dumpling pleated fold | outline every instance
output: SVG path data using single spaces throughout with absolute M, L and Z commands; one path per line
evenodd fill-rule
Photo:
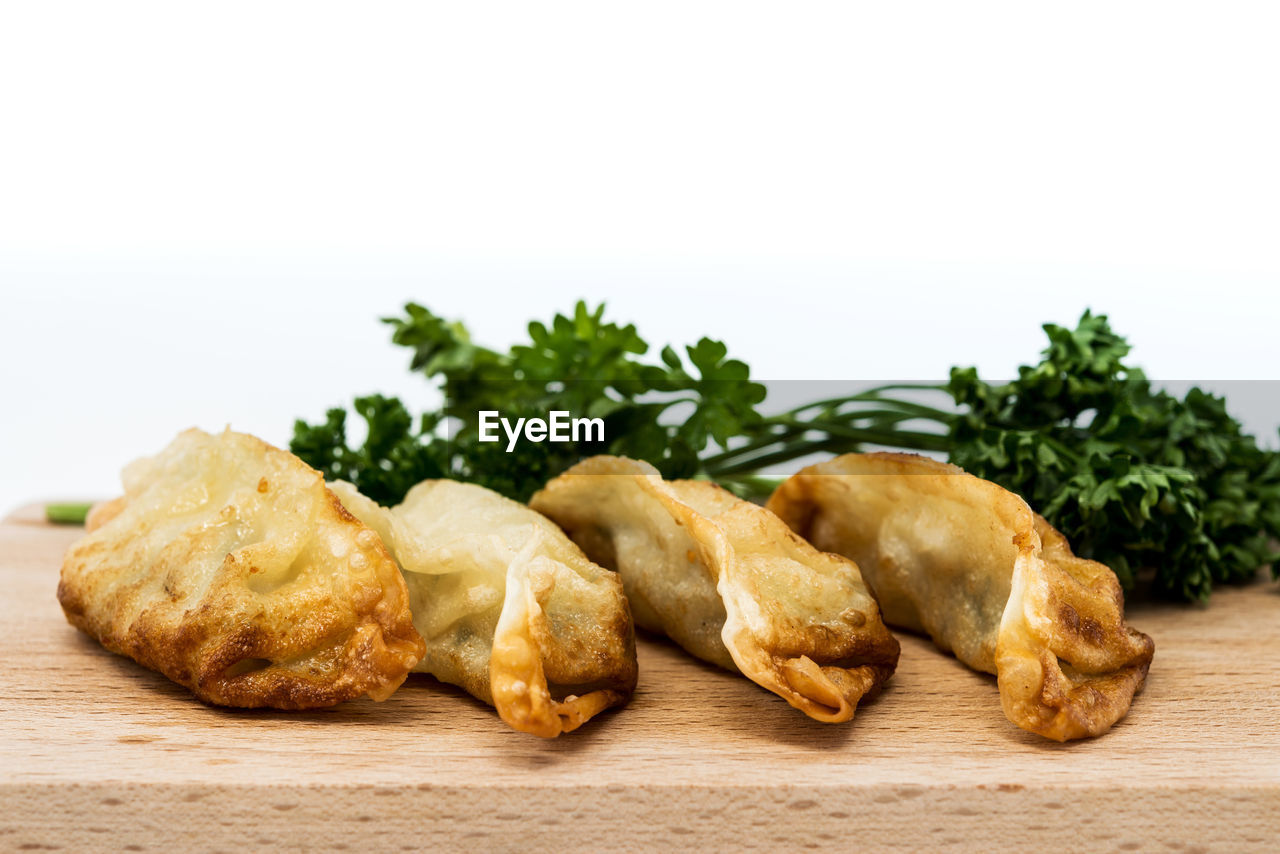
M 816 547 L 846 555 L 858 563 L 875 593 L 888 623 L 926 634 L 973 669 L 995 674 L 1006 718 L 1021 728 L 1058 741 L 1100 735 L 1125 715 L 1146 677 L 1155 650 L 1151 638 L 1125 624 L 1123 593 L 1114 573 L 1103 564 L 1074 556 L 1066 539 L 1015 494 L 948 464 L 909 454 L 848 454 L 808 467 L 779 485 L 767 506 Z
M 621 584 L 614 574 L 591 562 L 552 522 L 524 506 L 483 487 L 446 480 L 420 482 L 394 508 L 383 508 L 344 482 L 332 486 L 350 511 L 377 531 L 399 564 L 408 588 L 413 620 L 427 647 L 415 669 L 462 688 L 495 708 L 503 720 L 517 730 L 549 738 L 575 729 L 601 711 L 628 701 L 637 680 L 633 625 Z
M 123 473 L 125 495 L 93 509 L 86 536 L 69 547 L 61 571 L 58 598 L 69 621 L 113 651 L 127 656 L 185 686 L 206 702 L 228 706 L 302 709 L 326 706 L 364 695 L 383 700 L 397 688 L 423 653 L 423 642 L 412 625 L 406 584 L 375 533 L 348 514 L 317 473 L 296 457 L 248 435 L 227 430 L 215 436 L 195 429 L 182 433 L 160 454 L 131 463 Z
M 880 688 L 896 668 L 899 649 L 853 561 L 820 552 L 791 532 L 775 515 L 706 481 L 664 481 L 650 464 L 619 457 L 600 456 L 586 460 L 554 479 L 531 499 L 530 506 L 554 520 L 593 560 L 619 572 L 638 625 L 667 635 L 696 657 L 741 673 L 815 719 L 832 723 L 851 719 L 860 700 Z

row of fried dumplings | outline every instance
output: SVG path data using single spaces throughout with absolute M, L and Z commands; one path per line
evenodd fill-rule
M 1153 641 L 1124 623 L 1122 591 L 1109 568 L 1074 556 L 1065 540 L 1016 495 L 946 464 L 904 454 L 848 454 L 811 467 L 783 482 L 764 509 L 705 481 L 666 481 L 647 463 L 616 457 L 591 457 L 553 480 L 525 506 L 476 485 L 438 479 L 417 485 L 396 507 L 382 507 L 342 482 L 332 484 L 292 455 L 244 433 L 184 431 L 161 453 L 126 466 L 123 497 L 95 506 L 83 537 L 65 555 L 57 596 L 70 622 L 110 649 L 164 674 L 209 703 L 240 707 L 317 708 L 362 696 L 385 700 L 414 670 L 460 686 L 488 704 L 514 729 L 552 738 L 627 700 L 638 682 L 633 623 L 669 637 L 694 656 L 744 675 L 817 721 L 848 722 L 861 699 L 879 690 L 895 671 L 900 647 L 885 623 L 925 634 L 973 669 L 995 674 L 1005 715 L 1016 726 L 1059 741 L 1102 734 L 1125 714 L 1153 659 Z

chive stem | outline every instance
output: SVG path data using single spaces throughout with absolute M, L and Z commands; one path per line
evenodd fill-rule
M 84 524 L 92 504 L 88 503 L 68 502 L 54 502 L 45 504 L 45 514 L 48 522 L 58 524 Z

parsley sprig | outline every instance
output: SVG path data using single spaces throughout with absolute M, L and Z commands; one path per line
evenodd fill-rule
M 705 337 L 681 354 L 668 345 L 656 361 L 644 359 L 649 347 L 632 326 L 604 321 L 604 305 L 592 310 L 579 301 L 572 316 L 556 315 L 550 324 L 534 322 L 528 326 L 529 339 L 504 353 L 476 345 L 463 325 L 442 320 L 420 305 L 409 303 L 403 316 L 384 319 L 393 329 L 392 341 L 413 350 L 411 369 L 423 373 L 443 394 L 444 406 L 415 423 L 401 401 L 375 395 L 355 400 L 355 411 L 365 421 L 369 438 L 358 448 L 347 443 L 345 410 L 332 408 L 321 425 L 297 421 L 291 450 L 329 477 L 350 480 L 376 501 L 394 502 L 423 477 L 447 476 L 481 483 L 523 501 L 548 480 L 585 456 L 607 452 L 645 459 L 669 477 L 693 477 L 707 474 L 699 457 L 712 441 L 721 444 L 749 432 L 762 420 L 755 407 L 765 399 L 765 386 L 751 381 L 747 364 L 728 357 L 726 345 Z M 560 444 L 521 442 L 508 454 L 505 443 L 480 442 L 477 413 L 497 410 L 504 418 L 542 417 L 557 409 L 581 417 L 604 419 L 605 439 Z
M 1280 558 L 1273 542 L 1280 537 L 1280 453 L 1262 448 L 1227 411 L 1225 400 L 1193 386 L 1182 398 L 1155 388 L 1141 370 L 1124 362 L 1130 346 L 1112 331 L 1105 317 L 1085 313 L 1076 329 L 1045 325 L 1050 343 L 1040 364 L 1021 368 L 1017 380 L 996 386 L 983 382 L 973 369 L 953 370 L 949 390 L 957 405 L 967 410 L 951 419 L 951 461 L 1022 495 L 1069 538 L 1078 553 L 1107 563 L 1128 589 L 1146 583 L 1160 596 L 1191 600 L 1207 600 L 1214 583 L 1249 581 L 1260 567 Z
M 653 359 L 634 326 L 605 322 L 603 305 L 592 310 L 580 301 L 571 315 L 529 324 L 529 339 L 502 352 L 474 344 L 466 328 L 410 303 L 402 316 L 387 318 L 394 342 L 413 351 L 411 369 L 420 372 L 443 393 L 444 405 L 415 419 L 401 400 L 375 395 L 356 399 L 354 409 L 368 432 L 361 445 L 348 442 L 346 410 L 333 408 L 319 425 L 297 421 L 291 449 L 328 477 L 350 480 L 376 501 L 395 502 L 419 479 L 444 476 L 477 482 L 521 500 L 583 456 L 609 452 L 647 460 L 669 477 L 710 477 L 748 497 L 763 497 L 776 484 L 762 470 L 813 455 L 885 447 L 932 452 L 1018 493 L 1070 539 L 1077 553 L 1111 565 L 1126 588 L 1184 600 L 1206 600 L 1214 584 L 1248 580 L 1269 561 L 1280 568 L 1280 453 L 1262 448 L 1227 411 L 1224 400 L 1194 387 L 1181 398 L 1153 386 L 1140 369 L 1126 363 L 1130 347 L 1102 316 L 1086 312 L 1075 329 L 1046 324 L 1049 344 L 1038 364 L 1022 367 L 1012 382 L 989 384 L 972 368 L 954 368 L 946 384 L 897 384 L 806 404 L 775 416 L 758 412 L 766 391 L 722 343 L 705 337 L 681 353 L 668 345 Z M 553 409 L 606 421 L 605 440 L 564 444 L 520 442 L 510 454 L 504 444 L 479 442 L 477 412 L 495 409 L 508 418 L 545 417 Z

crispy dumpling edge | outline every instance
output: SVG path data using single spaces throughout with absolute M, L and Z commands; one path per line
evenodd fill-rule
M 56 595 L 69 623 L 97 640 L 105 649 L 129 658 L 187 688 L 201 701 L 222 706 L 300 710 L 325 707 L 366 695 L 375 700 L 384 700 L 397 690 L 425 649 L 410 619 L 407 590 L 394 563 L 375 532 L 370 546 L 394 573 L 381 573 L 392 587 L 367 608 L 354 611 L 360 622 L 353 625 L 325 680 L 302 678 L 274 664 L 235 675 L 227 672 L 236 662 L 254 657 L 243 655 L 253 644 L 254 626 L 228 627 L 216 649 L 204 649 L 208 636 L 195 635 L 193 622 L 180 620 L 161 637 L 145 622 L 146 609 L 128 626 L 116 626 L 110 616 L 98 616 L 85 597 L 92 594 L 67 581 L 66 567 L 90 536 L 117 520 L 130 504 L 127 494 L 95 505 L 86 521 L 86 535 L 68 548 Z M 214 436 L 192 427 L 181 436 L 195 432 L 216 441 L 229 436 L 253 443 L 264 455 L 283 454 L 314 475 L 324 492 L 324 511 L 332 512 L 334 523 L 355 528 L 352 539 L 369 529 L 352 516 L 333 493 L 324 486 L 323 476 L 294 456 L 252 435 L 226 430 Z
M 813 719 L 833 724 L 853 719 L 859 701 L 877 692 L 895 671 L 900 646 L 882 621 L 873 595 L 867 594 L 875 613 L 868 615 L 867 624 L 878 624 L 882 635 L 872 640 L 881 661 L 850 666 L 820 665 L 807 655 L 789 656 L 763 648 L 748 626 L 753 617 L 760 618 L 759 610 L 735 583 L 737 555 L 730 537 L 718 523 L 683 502 L 650 464 L 624 457 L 601 455 L 584 460 L 550 482 L 531 499 L 531 507 L 546 506 L 554 493 L 572 490 L 575 477 L 622 476 L 632 478 L 639 488 L 661 503 L 675 523 L 694 533 L 704 561 L 716 568 L 716 587 L 727 616 L 720 637 L 739 671 L 750 680 L 772 692 Z M 857 567 L 851 559 L 819 551 L 792 533 L 779 519 L 777 528 L 812 561 L 839 561 Z M 774 515 L 762 508 L 733 497 L 734 501 L 762 514 Z M 688 482 L 697 487 L 728 493 L 713 483 Z
M 576 729 L 605 709 L 625 703 L 632 693 L 606 688 L 596 689 L 581 696 L 570 695 L 561 700 L 552 698 L 545 673 L 542 659 L 544 655 L 537 637 L 549 631 L 535 591 L 535 580 L 530 564 L 543 533 L 534 528 L 531 540 L 508 566 L 504 601 L 493 641 L 489 671 L 494 704 L 501 718 L 517 730 L 549 739 Z
M 1154 653 L 1154 640 L 1125 623 L 1123 591 L 1114 573 L 1103 564 L 1074 556 L 1065 537 L 1037 514 L 1035 518 L 1035 549 L 1015 565 L 1010 598 L 1002 617 L 996 655 L 997 675 L 1002 705 L 1008 720 L 1027 730 L 1058 741 L 1102 735 L 1127 714 L 1134 698 L 1144 684 Z M 1097 673 L 1070 665 L 1072 661 L 1084 661 L 1087 666 L 1109 668 Z M 1097 661 L 1100 649 L 1114 650 L 1113 661 Z
M 1065 538 L 1034 512 L 1028 513 L 1032 528 L 1013 534 L 1017 555 L 1011 571 L 1011 591 L 1001 615 L 995 655 L 997 677 L 1002 707 L 1008 720 L 1023 729 L 1059 741 L 1101 735 L 1126 714 L 1144 681 L 1155 650 L 1152 639 L 1124 623 L 1123 593 L 1113 572 L 1103 564 L 1074 557 Z M 804 537 L 812 534 L 814 516 L 823 512 L 807 482 L 809 478 L 858 475 L 840 469 L 861 459 L 894 465 L 898 476 L 943 475 L 969 478 L 1023 501 L 998 485 L 971 475 L 959 467 L 914 454 L 879 452 L 867 454 L 846 454 L 805 468 L 779 485 L 767 505 Z M 1082 633 L 1071 626 L 1075 607 L 1052 610 L 1053 603 L 1069 603 L 1070 594 L 1079 591 L 1073 575 L 1059 563 L 1069 560 L 1091 565 L 1091 585 L 1087 588 L 1094 600 L 1114 609 L 1105 628 L 1095 618 Z M 1068 675 L 1059 658 L 1083 654 L 1109 640 L 1121 661 L 1106 672 Z M 1049 647 L 1048 634 L 1061 643 L 1056 651 Z
M 507 566 L 504 581 L 503 601 L 491 646 L 487 672 L 492 703 L 500 718 L 515 730 L 549 738 L 573 731 L 604 710 L 625 704 L 634 692 L 637 674 L 633 629 L 628 605 L 619 583 L 617 591 L 623 619 L 621 629 L 631 665 L 624 677 L 629 689 L 601 688 L 580 695 L 569 695 L 558 701 L 552 696 L 543 661 L 546 651 L 540 638 L 549 632 L 543 610 L 538 601 L 537 583 L 554 583 L 549 579 L 535 578 L 531 565 L 544 535 L 536 525 L 530 525 L 531 538 Z M 376 512 L 386 517 L 391 531 L 399 524 L 413 530 L 407 521 L 395 517 L 394 508 L 383 507 L 362 494 L 351 484 L 342 482 L 337 491 L 339 499 L 363 502 L 362 512 Z M 531 514 L 535 511 L 517 502 L 510 503 Z M 567 544 L 581 555 L 581 550 L 566 537 Z M 510 501 L 498 493 L 486 490 L 502 501 Z

